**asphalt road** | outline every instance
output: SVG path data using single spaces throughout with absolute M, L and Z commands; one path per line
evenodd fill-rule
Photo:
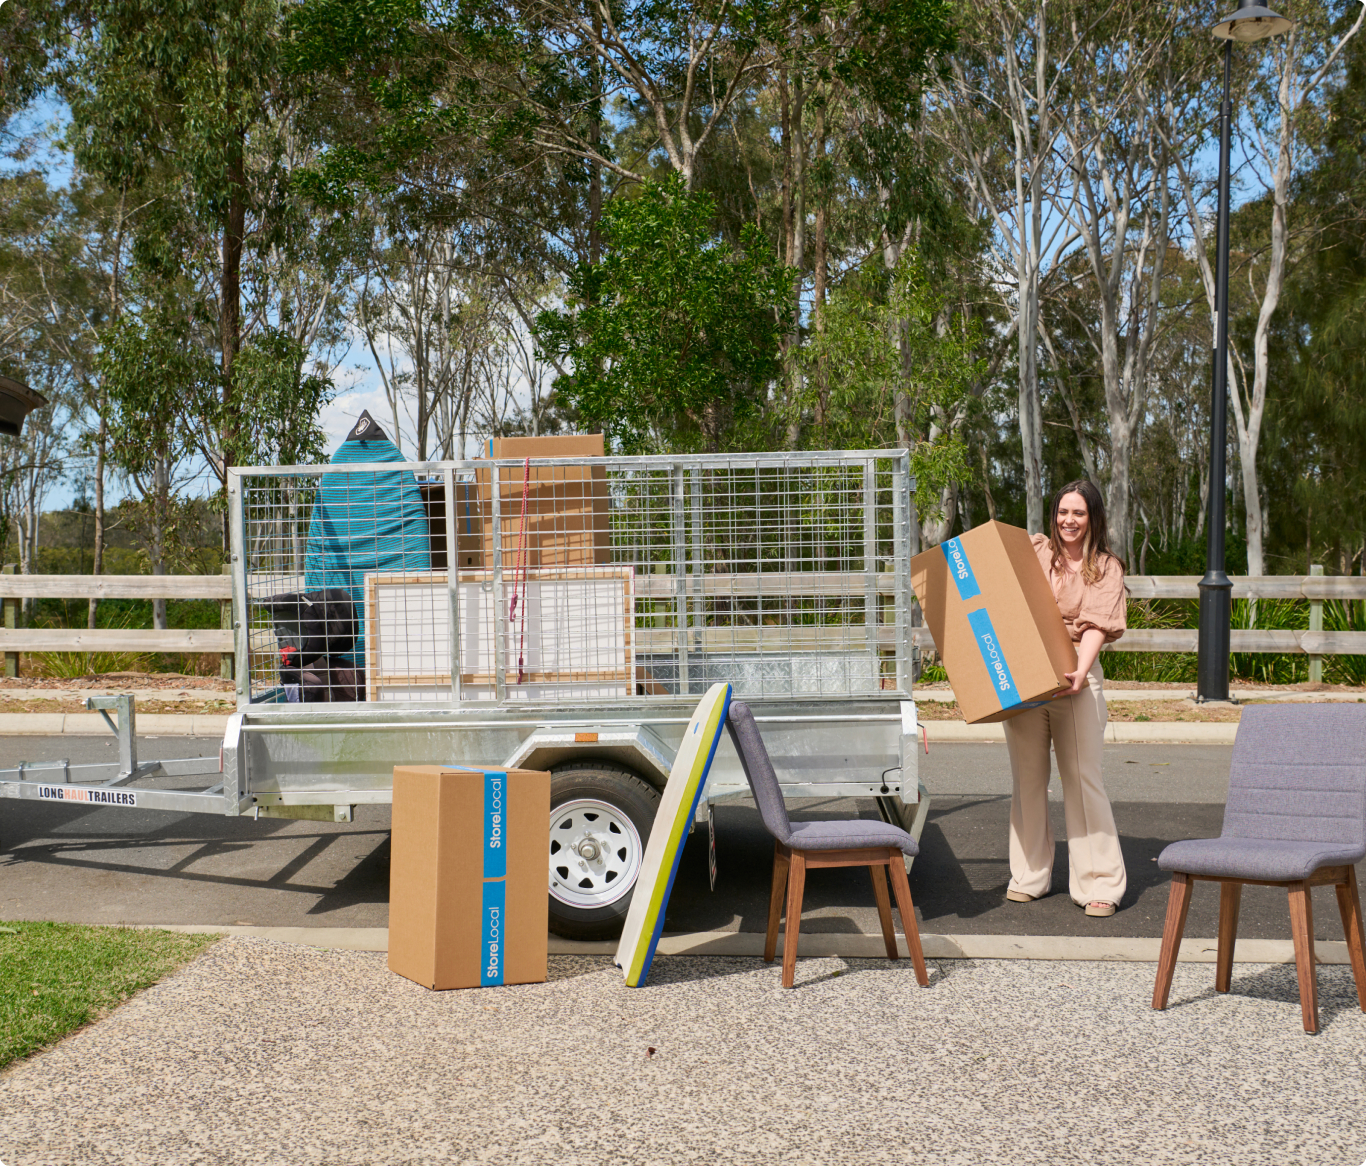
M 289 822 L 123 809 L 94 809 L 0 800 L 0 919 L 46 919 L 106 923 L 242 924 L 264 926 L 384 927 L 388 921 L 389 807 L 358 806 L 354 823 Z M 1119 913 L 1107 920 L 1089 919 L 1069 901 L 1061 796 L 1053 789 L 1057 849 L 1053 896 L 1029 905 L 1005 902 L 1010 775 L 1004 746 L 938 744 L 919 762 L 933 801 L 910 884 L 926 932 L 1147 937 L 1160 935 L 1169 884 L 1154 860 L 1169 841 L 1219 833 L 1230 746 L 1107 745 L 1104 769 L 1128 863 L 1129 891 Z M 773 846 L 751 804 L 735 803 L 716 807 L 719 876 L 715 892 L 708 887 L 704 830 L 695 833 L 685 851 L 666 921 L 666 931 L 763 930 Z M 871 885 L 862 869 L 809 874 L 803 931 L 877 933 Z M 112 738 L 0 738 L 0 766 L 65 757 L 74 763 L 112 758 L 117 750 Z M 1250 886 L 1244 893 L 1240 935 L 1249 938 L 1289 938 L 1285 894 Z M 141 758 L 213 756 L 218 739 L 144 738 L 138 742 Z M 1197 885 L 1185 934 L 1206 938 L 1216 933 L 1218 894 L 1212 883 Z M 877 814 L 871 800 L 792 803 L 793 818 Z M 1315 932 L 1322 940 L 1343 938 L 1331 889 L 1316 892 Z

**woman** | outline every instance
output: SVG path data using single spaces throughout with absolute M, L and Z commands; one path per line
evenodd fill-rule
M 1127 625 L 1123 564 L 1109 551 L 1103 500 L 1091 481 L 1072 481 L 1053 498 L 1049 536 L 1033 535 L 1034 545 L 1078 654 L 1077 670 L 1065 674 L 1072 687 L 1053 700 L 1003 722 L 1014 780 L 1009 839 L 1011 877 L 1006 898 L 1025 903 L 1049 894 L 1055 847 L 1047 800 L 1051 744 L 1056 755 L 1063 793 L 1069 856 L 1071 898 L 1091 916 L 1112 916 L 1126 890 L 1126 874 L 1111 806 L 1102 781 L 1102 741 L 1107 715 L 1099 653 L 1103 644 L 1120 639 Z

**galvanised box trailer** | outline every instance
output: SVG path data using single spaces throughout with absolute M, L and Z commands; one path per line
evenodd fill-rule
M 918 776 L 912 677 L 918 660 L 909 574 L 913 484 L 905 451 L 404 462 L 386 441 L 346 442 L 331 465 L 232 469 L 228 481 L 237 694 L 218 767 L 201 761 L 137 763 L 128 698 L 95 702 L 120 711 L 121 761 L 117 768 L 46 766 L 0 772 L 0 795 L 241 815 L 350 820 L 356 806 L 391 802 L 394 765 L 436 763 L 547 769 L 554 775 L 546 857 L 552 931 L 575 939 L 613 936 L 625 914 L 659 796 L 693 705 L 710 684 L 723 679 L 754 709 L 787 798 L 872 797 L 884 818 L 920 834 L 928 804 Z M 715 803 L 749 796 L 738 758 L 725 738 L 714 761 L 698 817 L 705 822 Z

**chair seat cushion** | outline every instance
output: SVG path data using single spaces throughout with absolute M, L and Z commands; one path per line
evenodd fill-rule
M 882 847 L 897 847 L 910 856 L 918 855 L 918 844 L 907 832 L 895 826 L 878 821 L 857 819 L 792 822 L 789 846 L 794 849 L 809 850 L 831 850 Z
M 1158 867 L 1165 871 L 1207 876 L 1272 881 L 1296 881 L 1305 879 L 1322 867 L 1357 863 L 1366 855 L 1361 847 L 1328 843 L 1221 837 L 1177 842 L 1165 847 L 1158 859 Z

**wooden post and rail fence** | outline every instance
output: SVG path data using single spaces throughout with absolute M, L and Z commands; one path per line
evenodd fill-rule
M 0 603 L 3 607 L 0 649 L 4 654 L 4 675 L 17 675 L 18 653 L 52 652 L 75 653 L 222 653 L 224 676 L 231 676 L 234 641 L 230 575 L 20 575 L 9 565 L 0 570 Z M 1324 655 L 1366 655 L 1366 631 L 1323 631 L 1323 602 L 1366 600 L 1366 576 L 1322 576 L 1322 567 L 1312 567 L 1310 576 L 1232 576 L 1234 599 L 1303 600 L 1310 604 L 1308 630 L 1232 629 L 1231 646 L 1234 653 L 1308 654 L 1310 680 L 1321 681 Z M 18 605 L 25 599 L 199 599 L 220 601 L 221 620 L 219 629 L 121 629 L 19 628 Z M 1198 633 L 1195 628 L 1161 629 L 1135 628 L 1106 650 L 1166 653 L 1195 653 Z M 1198 599 L 1199 576 L 1130 576 L 1125 582 L 1130 599 Z M 917 626 L 912 635 L 923 651 L 934 648 L 927 629 Z M 846 594 L 843 581 L 833 577 L 831 594 Z M 890 593 L 890 581 L 877 589 Z

